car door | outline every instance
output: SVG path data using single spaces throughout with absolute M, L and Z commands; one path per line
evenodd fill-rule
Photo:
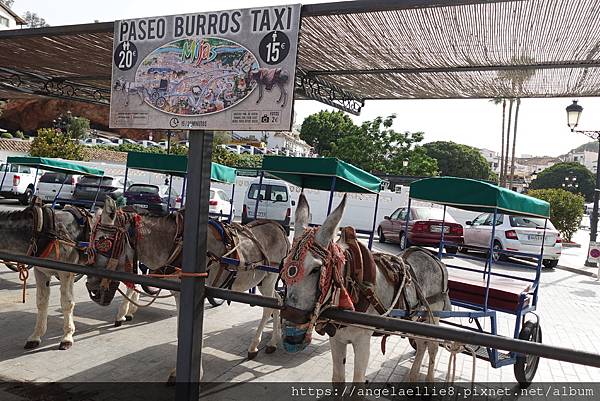
M 381 229 L 385 237 L 392 239 L 392 232 L 393 225 L 392 221 L 397 218 L 401 210 L 401 208 L 397 208 L 392 214 L 388 216 L 390 218 L 386 218 L 380 223 Z
M 479 238 L 480 246 L 488 248 L 490 246 L 492 233 L 494 224 L 494 214 L 489 213 L 482 225 L 480 226 L 480 230 Z M 503 215 L 497 213 L 495 223 L 497 229 L 502 224 L 503 220 Z M 496 237 L 498 236 L 498 232 L 495 233 Z
M 481 228 L 482 225 L 488 217 L 488 213 L 484 213 L 476 217 L 473 221 L 471 225 L 465 225 L 464 234 L 464 239 L 465 245 L 470 246 L 474 246 L 481 247 L 483 242 L 481 238 L 482 235 Z

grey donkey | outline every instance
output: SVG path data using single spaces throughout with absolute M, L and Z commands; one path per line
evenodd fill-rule
M 154 272 L 166 265 L 172 255 L 177 229 L 176 219 L 171 215 L 161 217 L 141 214 L 140 235 L 134 249 L 131 243 L 126 248 L 125 254 L 121 256 L 117 270 L 124 270 L 127 259 L 132 260 L 136 251 L 138 260 Z M 290 246 L 289 241 L 283 229 L 278 229 L 275 222 L 250 228 L 253 235 L 260 244 L 264 244 L 267 258 L 274 265 L 279 265 L 286 256 Z M 233 291 L 245 291 L 256 286 L 263 296 L 280 298 L 274 288 L 279 274 L 255 269 L 239 269 L 231 286 Z M 264 328 L 269 318 L 273 315 L 273 334 L 266 349 L 267 353 L 274 352 L 281 339 L 279 311 L 265 308 L 255 335 L 248 349 L 248 358 L 256 357 Z M 252 239 L 241 234 L 236 248 L 242 261 L 257 262 L 262 260 L 263 256 Z M 210 255 L 223 256 L 228 252 L 224 242 L 213 230 L 208 229 L 207 250 Z M 114 225 L 117 212 L 116 204 L 108 198 L 103 210 L 98 212 L 100 221 L 103 226 Z M 219 263 L 212 258 L 208 263 L 209 275 L 206 281 L 207 285 L 220 286 L 228 274 L 219 274 Z M 119 310 L 117 319 L 131 320 L 136 309 L 125 299 Z M 97 295 L 102 292 L 101 279 L 89 276 L 86 284 L 90 292 Z M 96 268 L 105 268 L 108 262 L 107 258 L 98 253 L 95 264 Z M 179 293 L 173 292 L 178 309 L 179 307 Z M 169 381 L 174 380 L 174 370 L 169 377 Z M 127 296 L 131 295 L 135 295 L 128 291 Z

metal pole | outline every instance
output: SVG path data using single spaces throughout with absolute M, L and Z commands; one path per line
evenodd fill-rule
M 167 206 L 167 213 L 169 213 L 171 211 L 170 207 L 170 203 L 172 188 L 173 175 L 171 174 L 170 176 L 168 193 Z
M 405 228 L 404 232 L 405 238 L 405 250 L 408 246 L 409 242 L 408 243 L 409 225 L 410 215 L 411 203 L 412 199 L 409 196 L 408 203 L 408 204 L 405 217 Z
M 3 185 L 5 181 L 6 175 L 8 171 L 9 165 L 10 164 L 6 163 L 4 164 L 5 168 L 2 180 L 0 184 L 0 192 L 2 189 Z
M 65 178 L 61 184 L 61 185 L 58 192 L 53 201 L 51 208 L 54 209 L 56 205 L 57 200 L 59 197 L 65 183 L 69 175 L 70 174 L 66 174 L 65 177 Z
M 438 257 L 441 261 L 443 255 L 444 243 L 444 236 L 445 224 L 446 210 L 447 206 L 445 205 L 444 204 L 443 213 L 443 218 L 441 227 L 440 242 L 438 252 Z
M 171 144 L 171 135 L 172 135 L 171 131 L 167 131 L 167 154 L 170 154 Z
M 206 253 L 209 201 L 213 131 L 198 131 L 190 135 L 190 143 L 188 169 L 190 195 L 185 215 L 184 230 L 183 263 L 183 273 L 202 273 L 206 271 Z M 205 279 L 198 277 L 182 277 L 181 282 L 181 294 L 178 324 L 177 374 L 176 401 L 197 401 L 199 397 L 199 381 L 201 369 L 201 359 L 203 320 L 205 292 Z
M 535 281 L 537 282 L 536 288 L 533 295 L 534 295 L 532 303 L 533 306 L 537 305 L 537 301 L 539 285 L 543 260 L 544 252 L 545 240 L 547 227 L 548 219 L 545 219 L 544 229 L 542 239 L 541 249 L 540 253 L 540 257 L 537 264 L 536 275 Z
M 375 209 L 373 217 L 373 220 L 371 233 L 369 239 L 368 248 L 372 250 L 372 247 L 374 236 L 375 229 L 377 218 L 378 207 L 380 194 L 378 193 L 377 192 L 376 198 Z
M 336 180 L 336 176 L 333 176 L 332 179 L 330 193 L 328 208 L 327 213 L 327 215 L 328 217 L 331 212 L 333 202 L 333 198 L 335 193 Z
M 127 191 L 127 187 L 128 173 L 128 167 L 126 166 L 125 174 L 124 178 L 123 189 L 123 194 Z
M 236 184 L 234 183 L 232 187 L 232 191 L 230 205 L 231 205 L 230 210 L 229 216 L 228 223 L 231 223 L 234 217 L 234 199 Z
M 590 228 L 590 242 L 595 242 L 597 239 L 598 219 L 600 190 L 600 152 L 599 150 L 597 159 L 596 178 L 596 183 L 594 193 L 594 200 L 592 213 L 591 217 Z M 596 262 L 589 262 L 588 258 L 586 259 L 585 265 L 591 267 L 596 266 Z M 600 132 L 596 134 L 597 138 L 600 146 Z
M 488 258 L 488 264 L 489 268 L 486 284 L 485 298 L 484 307 L 484 311 L 487 311 L 488 307 L 488 303 L 489 291 L 491 276 L 491 272 L 493 261 L 493 246 L 495 239 L 496 222 L 497 216 L 497 209 L 494 210 L 492 225 L 492 229 L 490 241 L 490 250 Z M 484 269 L 484 278 L 486 273 Z
M 186 190 L 187 176 L 184 176 L 183 181 L 182 187 L 181 204 L 181 208 L 183 208 L 185 201 Z
M 95 208 L 102 183 L 104 177 L 102 175 L 101 177 L 97 177 L 99 178 L 99 182 L 98 186 L 93 203 L 92 204 L 90 210 L 91 211 L 93 212 Z M 108 196 L 107 194 L 106 196 Z
M 254 212 L 254 220 L 258 219 L 257 218 L 257 214 L 260 200 L 261 194 L 262 186 L 264 175 L 264 171 L 261 171 L 261 174 L 259 180 L 259 185 L 257 194 L 256 199 L 255 207 Z
M 36 191 L 36 187 L 38 174 L 39 172 L 39 168 L 36 168 L 36 171 L 33 184 L 33 195 L 35 195 Z

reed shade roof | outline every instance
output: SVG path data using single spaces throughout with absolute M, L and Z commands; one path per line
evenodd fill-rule
M 597 96 L 600 91 L 600 3 L 596 0 L 405 0 L 399 1 L 372 0 L 303 5 L 298 62 L 298 68 L 327 82 L 335 84 L 363 99 L 524 97 Z M 64 78 L 104 88 L 110 87 L 113 32 L 112 22 L 25 30 L 0 31 L 0 67 L 29 71 L 48 77 Z M 7 95 L 0 84 L 0 97 Z

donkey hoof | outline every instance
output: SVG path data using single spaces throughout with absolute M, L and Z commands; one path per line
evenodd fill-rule
M 27 341 L 24 347 L 24 349 L 34 349 L 38 347 L 41 343 L 41 341 Z
M 175 385 L 176 383 L 176 376 L 174 375 L 170 375 L 166 383 L 166 385 L 170 387 Z
M 123 322 L 121 321 L 115 321 L 114 323 L 114 327 L 121 327 L 121 326 Z
M 129 315 L 126 315 L 125 317 L 125 321 L 129 321 L 128 322 L 133 320 L 133 316 Z
M 256 352 L 248 352 L 247 357 L 248 355 L 248 360 L 252 360 L 258 355 L 258 351 L 254 351 Z
M 274 346 L 267 346 L 265 350 L 266 355 L 267 354 L 271 354 L 275 352 L 276 351 L 276 347 Z
M 59 345 L 59 350 L 67 350 L 71 348 L 73 344 L 73 342 L 69 341 L 62 341 Z

